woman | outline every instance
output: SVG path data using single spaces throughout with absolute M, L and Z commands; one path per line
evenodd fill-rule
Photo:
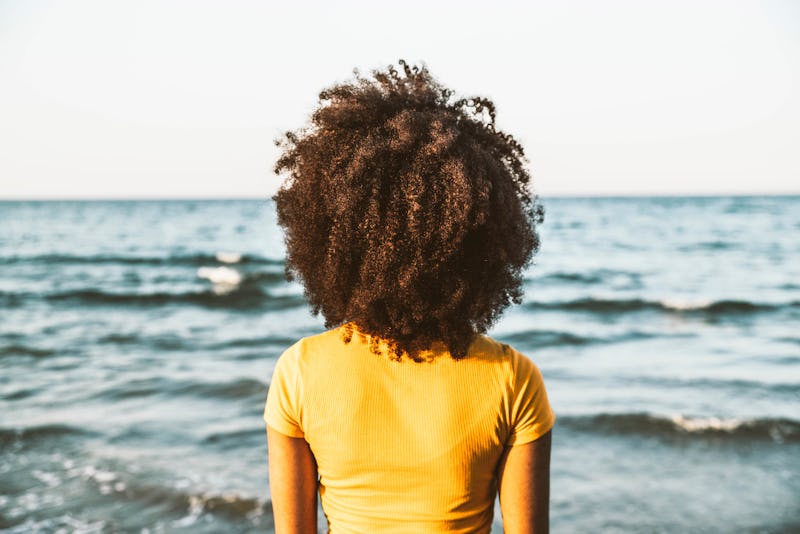
M 314 313 L 322 312 L 328 331 L 301 339 L 281 355 L 275 367 L 265 409 L 269 450 L 269 473 L 276 533 L 316 532 L 318 491 L 331 532 L 489 532 L 497 491 L 506 533 L 548 531 L 550 442 L 554 419 L 540 371 L 529 358 L 484 334 L 510 302 L 521 302 L 523 271 L 540 245 L 536 229 L 544 213 L 528 189 L 529 179 L 522 147 L 511 137 L 494 129 L 495 106 L 485 98 L 458 99 L 422 68 L 401 63 L 402 73 L 391 67 L 324 90 L 308 127 L 285 135 L 275 171 L 289 176 L 274 198 L 287 245 L 286 277 L 301 281 Z

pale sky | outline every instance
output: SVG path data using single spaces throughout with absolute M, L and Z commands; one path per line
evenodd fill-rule
M 406 1 L 248 2 L 226 1 L 0 1 L 0 198 L 145 198 L 268 197 L 277 189 L 280 180 L 271 172 L 277 153 L 272 141 L 280 132 L 304 125 L 322 88 L 350 77 L 354 66 L 365 72 L 404 59 L 414 63 L 424 61 L 434 76 L 462 96 L 488 96 L 497 104 L 497 125 L 521 141 L 530 160 L 535 190 L 542 195 L 639 194 L 800 193 L 800 1 L 568 1 L 534 2 Z

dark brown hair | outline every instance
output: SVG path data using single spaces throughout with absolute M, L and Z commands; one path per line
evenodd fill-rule
M 410 66 L 401 59 L 402 74 L 392 66 L 364 78 L 355 70 L 355 79 L 323 90 L 310 124 L 275 141 L 283 150 L 273 170 L 289 175 L 275 197 L 279 223 L 285 230 L 287 280 L 301 280 L 314 315 L 322 312 L 327 328 L 347 323 L 355 325 L 358 331 L 387 342 L 395 359 L 405 355 L 415 360 L 436 341 L 444 343 L 453 358 L 463 358 L 475 334 L 485 332 L 510 303 L 522 301 L 522 272 L 540 246 L 536 226 L 543 221 L 543 210 L 536 196 L 529 192 L 530 179 L 522 146 L 511 136 L 495 129 L 495 105 L 486 98 L 455 99 L 453 91 L 440 85 L 424 67 Z M 347 341 L 353 329 L 345 329 Z

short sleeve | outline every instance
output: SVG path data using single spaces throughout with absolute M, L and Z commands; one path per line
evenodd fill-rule
M 300 381 L 298 360 L 300 343 L 298 342 L 283 353 L 276 363 L 270 383 L 264 413 L 264 419 L 267 425 L 282 434 L 292 437 L 305 437 L 301 425 Z
M 524 355 L 512 349 L 512 364 L 514 371 L 514 377 L 512 381 L 511 428 L 506 445 L 519 445 L 533 441 L 545 434 L 553 427 L 556 417 L 550 406 L 542 374 L 536 365 Z

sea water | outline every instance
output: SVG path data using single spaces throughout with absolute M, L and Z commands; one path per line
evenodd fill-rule
M 323 319 L 310 315 L 299 284 L 285 282 L 282 237 L 270 200 L 170 201 L 57 201 L 0 203 L 0 530 L 7 532 L 270 532 L 272 528 L 263 406 L 276 357 L 297 339 L 323 330 Z M 525 277 L 525 302 L 509 309 L 489 334 L 520 349 L 540 366 L 558 419 L 552 435 L 551 527 L 554 532 L 800 532 L 800 196 L 748 197 L 546 198 L 541 250 Z M 497 508 L 495 530 L 503 528 Z

